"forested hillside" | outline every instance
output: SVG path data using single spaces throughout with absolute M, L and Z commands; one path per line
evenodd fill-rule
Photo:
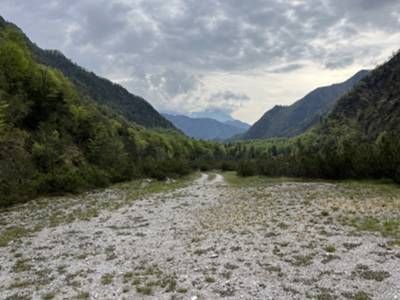
M 246 124 L 238 121 L 232 121 L 222 122 L 209 118 L 193 118 L 181 115 L 164 114 L 164 116 L 174 124 L 177 128 L 181 130 L 187 135 L 196 139 L 221 141 L 227 139 L 244 132 L 246 129 Z
M 26 44 L 33 54 L 36 60 L 40 63 L 59 70 L 70 80 L 72 81 L 79 92 L 84 95 L 88 96 L 99 104 L 108 106 L 117 113 L 125 117 L 127 120 L 149 128 L 165 128 L 170 129 L 175 127 L 160 114 L 146 101 L 142 98 L 134 95 L 130 93 L 121 86 L 98 76 L 92 72 L 88 71 L 74 63 L 63 55 L 60 51 L 54 50 L 43 50 L 33 43 L 21 32 L 21 38 L 26 40 Z M 1 26 L 7 26 L 15 30 L 20 31 L 14 24 L 8 23 L 1 19 Z
M 289 137 L 298 135 L 303 133 L 308 129 L 319 122 L 324 115 L 334 106 L 336 102 L 364 77 L 368 74 L 368 71 L 364 70 L 359 72 L 345 82 L 325 87 L 318 88 L 310 93 L 300 100 L 289 106 L 276 106 L 267 112 L 246 132 L 240 138 L 245 140 L 278 137 Z
M 189 173 L 190 169 L 199 167 L 205 159 L 209 164 L 213 159 L 224 155 L 223 146 L 211 143 L 193 141 L 174 130 L 152 130 L 133 125 L 122 117 L 105 107 L 101 107 L 89 97 L 84 97 L 71 82 L 58 70 L 38 63 L 24 35 L 14 27 L 2 22 L 0 29 L 0 206 L 21 202 L 43 193 L 75 192 L 83 189 L 106 185 L 115 182 L 143 176 L 150 176 L 161 179 L 168 175 Z
M 301 136 L 289 139 L 277 139 L 231 144 L 228 148 L 228 155 L 233 159 L 242 160 L 238 168 L 239 173 L 246 175 L 257 173 L 267 175 L 279 176 L 283 175 L 290 176 L 313 177 L 338 179 L 349 178 L 391 178 L 400 183 L 400 87 L 399 83 L 400 75 L 400 53 L 397 53 L 386 63 L 376 69 L 361 81 L 352 91 L 341 98 L 328 116 L 321 121 L 316 127 L 309 130 Z

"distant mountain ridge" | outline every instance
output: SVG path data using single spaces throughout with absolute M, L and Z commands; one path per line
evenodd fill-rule
M 196 139 L 209 140 L 224 140 L 232 137 L 238 134 L 242 133 L 251 126 L 241 121 L 236 120 L 232 120 L 221 122 L 211 118 L 193 118 L 181 115 L 163 114 L 166 118 L 172 122 L 177 128 L 184 132 L 188 136 Z
M 132 94 L 120 85 L 114 83 L 107 79 L 98 76 L 92 72 L 88 71 L 76 64 L 66 57 L 59 50 L 45 50 L 40 48 L 35 44 L 15 25 L 6 21 L 0 16 L 0 27 L 11 26 L 15 28 L 23 34 L 26 43 L 39 63 L 46 65 L 59 70 L 69 79 L 75 84 L 80 93 L 88 96 L 101 105 L 105 105 L 109 107 L 118 114 L 120 114 L 130 121 L 148 128 L 159 128 L 174 129 L 174 126 L 152 107 L 147 101 L 140 97 Z
M 361 70 L 345 82 L 315 89 L 300 100 L 289 106 L 276 106 L 264 114 L 247 132 L 239 137 L 245 140 L 278 137 L 289 137 L 298 135 L 303 133 L 308 129 L 319 122 L 322 116 L 326 115 L 339 99 L 355 86 L 355 85 L 370 72 L 366 70 Z

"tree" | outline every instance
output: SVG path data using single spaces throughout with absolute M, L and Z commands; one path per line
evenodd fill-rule
M 4 131 L 5 125 L 6 125 L 5 118 L 6 110 L 8 106 L 4 101 L 0 101 L 0 134 L 1 136 Z

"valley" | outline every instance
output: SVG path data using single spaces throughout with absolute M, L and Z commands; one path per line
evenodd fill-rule
M 215 299 L 219 298 L 236 299 L 397 299 L 400 288 L 400 187 L 386 181 L 329 181 L 258 177 L 239 178 L 232 172 L 214 173 L 196 173 L 180 179 L 162 182 L 146 179 L 129 182 L 79 195 L 56 197 L 44 197 L 0 211 L 0 299 Z

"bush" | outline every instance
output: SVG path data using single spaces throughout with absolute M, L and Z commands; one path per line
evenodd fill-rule
M 237 167 L 235 162 L 233 161 L 223 161 L 220 166 L 220 169 L 223 171 L 232 171 L 236 170 Z
M 394 177 L 394 181 L 399 184 L 400 184 L 400 167 L 398 167 Z
M 239 176 L 246 177 L 252 176 L 256 175 L 257 171 L 256 163 L 254 161 L 248 160 L 244 160 L 240 162 L 237 168 L 237 173 Z

